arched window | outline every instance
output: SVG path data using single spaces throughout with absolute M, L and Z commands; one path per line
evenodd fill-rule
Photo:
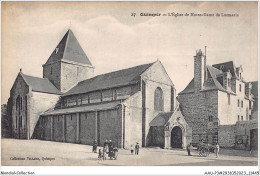
M 163 111 L 164 109 L 164 99 L 163 92 L 161 88 L 157 87 L 154 94 L 154 110 L 159 111 Z
M 20 107 L 20 96 L 18 94 L 18 97 L 16 99 L 16 110 L 18 111 Z

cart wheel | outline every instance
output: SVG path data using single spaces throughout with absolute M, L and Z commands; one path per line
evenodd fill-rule
M 202 148 L 201 151 L 201 156 L 205 157 L 209 154 L 208 153 L 206 148 Z

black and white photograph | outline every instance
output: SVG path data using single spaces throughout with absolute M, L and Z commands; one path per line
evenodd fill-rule
M 226 175 L 259 175 L 258 140 L 258 1 L 241 1 L 237 2 L 217 1 L 197 1 L 173 2 L 147 1 L 143 2 L 113 1 L 108 2 L 94 1 L 1 1 L 1 158 L 2 174 L 20 174 L 24 175 L 47 174 L 45 167 L 56 166 L 61 169 L 54 174 L 66 174 L 63 166 L 91 166 L 95 173 L 107 166 L 117 174 L 116 166 L 139 166 L 146 169 L 142 166 L 167 166 L 167 175 L 189 174 L 220 175 L 216 168 L 225 168 Z M 28 166 L 44 166 L 38 171 L 22 170 Z M 125 174 L 131 174 L 133 169 L 127 167 Z M 219 166 L 217 167 L 205 167 L 200 171 L 198 166 Z M 156 167 L 154 174 L 160 172 L 161 167 Z M 81 174 L 90 174 L 83 167 Z M 112 174 L 104 171 L 100 174 Z M 20 166 L 19 170 L 11 169 Z

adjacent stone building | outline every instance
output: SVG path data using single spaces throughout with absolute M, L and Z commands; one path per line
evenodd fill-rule
M 112 140 L 117 147 L 128 148 L 138 142 L 144 146 L 158 146 L 166 148 L 173 147 L 184 148 L 187 143 L 191 141 L 191 129 L 185 120 L 180 110 L 178 101 L 176 99 L 176 91 L 172 82 L 160 61 L 146 64 L 105 74 L 94 76 L 94 68 L 90 61 L 82 49 L 71 30 L 68 30 L 47 61 L 43 66 L 43 78 L 38 78 L 26 75 L 20 71 L 10 92 L 9 105 L 9 110 L 12 115 L 12 127 L 13 137 L 30 139 L 33 138 L 61 142 L 88 144 L 92 144 L 96 140 L 98 145 L 102 145 L 106 139 Z
M 242 123 L 253 123 L 253 115 L 255 120 L 257 117 L 257 113 L 256 109 L 257 103 L 257 81 L 253 84 L 246 82 L 243 78 L 243 70 L 242 66 L 238 67 L 234 65 L 233 61 L 217 64 L 210 66 L 206 64 L 206 57 L 200 49 L 194 57 L 194 77 L 184 90 L 178 94 L 178 100 L 181 104 L 180 106 L 186 121 L 192 128 L 192 143 L 195 145 L 202 142 L 205 142 L 213 144 L 219 143 L 223 147 L 233 147 L 238 146 L 237 140 L 241 138 L 238 125 Z M 250 142 L 257 141 L 257 123 L 252 126 L 247 128 L 246 136 L 243 132 L 242 138 L 245 138 L 246 144 L 244 148 L 250 146 Z

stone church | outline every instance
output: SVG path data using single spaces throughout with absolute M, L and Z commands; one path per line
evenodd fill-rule
M 218 142 L 221 147 L 231 147 L 239 149 L 257 149 L 258 139 L 258 107 L 258 82 L 246 82 L 243 77 L 243 70 L 242 66 L 236 67 L 233 61 L 211 65 L 213 66 L 207 65 L 207 59 L 205 54 L 200 49 L 194 57 L 194 77 L 183 91 L 178 94 L 178 101 L 180 102 L 181 106 L 180 106 L 186 121 L 192 128 L 192 143 L 195 145 L 202 142 L 210 143 L 214 145 Z
M 25 139 L 36 139 L 61 142 L 88 144 L 93 144 L 95 139 L 101 147 L 106 139 L 112 140 L 117 147 L 124 148 L 128 148 L 138 142 L 143 146 L 157 146 L 165 148 L 175 147 L 178 148 L 184 148 L 191 140 L 192 130 L 186 122 L 180 110 L 178 101 L 176 99 L 176 91 L 174 85 L 169 77 L 160 61 L 137 66 L 100 75 L 94 76 L 94 67 L 78 42 L 72 31 L 68 30 L 43 66 L 43 78 L 34 77 L 25 74 L 20 70 L 10 92 L 10 97 L 8 101 L 8 107 L 9 113 L 12 119 L 12 133 L 14 138 Z

